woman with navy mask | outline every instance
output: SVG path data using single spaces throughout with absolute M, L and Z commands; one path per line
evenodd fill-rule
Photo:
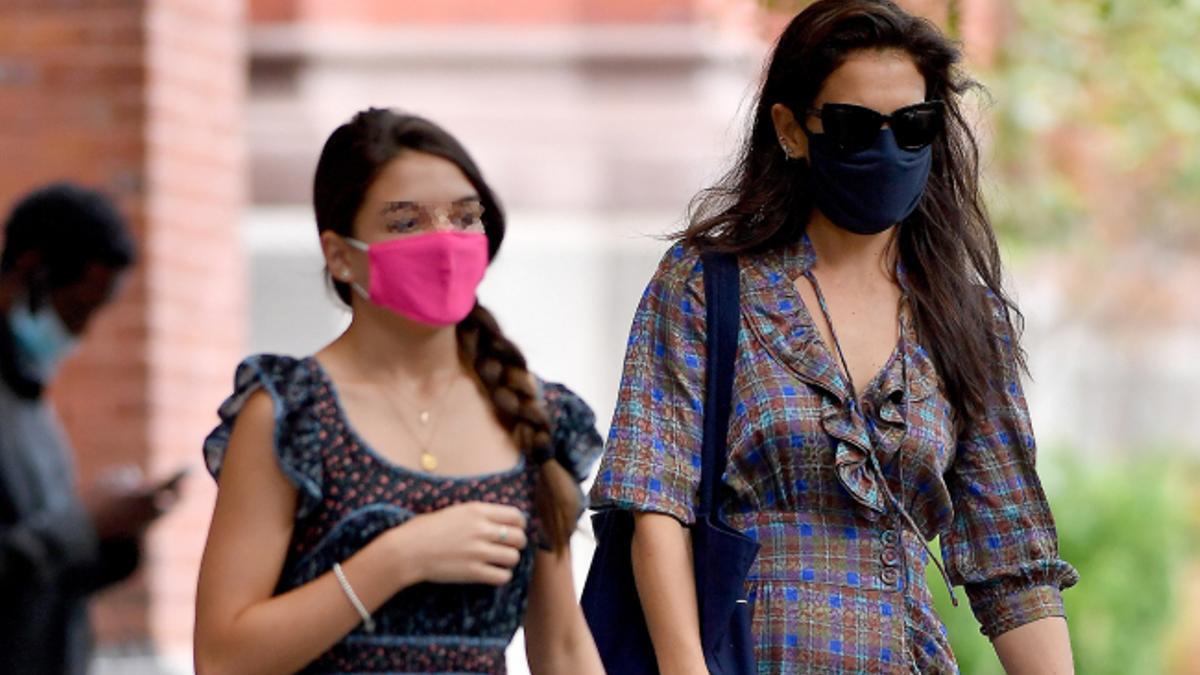
M 372 108 L 335 130 L 321 153 L 314 184 L 314 205 L 325 261 L 338 297 L 353 310 L 351 326 L 333 343 L 307 359 L 262 355 L 245 360 L 237 370 L 234 394 L 220 407 L 221 423 L 204 444 L 206 462 L 220 486 L 198 585 L 195 652 L 198 673 L 503 673 L 506 647 L 523 622 L 530 667 L 534 673 L 601 673 L 601 665 L 574 595 L 568 545 L 583 498 L 578 484 L 601 449 L 590 409 L 563 386 L 542 383 L 531 375 L 520 352 L 476 299 L 476 290 L 505 235 L 504 212 L 473 161 L 454 137 L 425 119 Z
M 930 539 L 940 537 L 946 584 L 964 587 L 973 610 L 1009 673 L 1068 673 L 1073 667 L 1060 591 L 1076 582 L 1078 574 L 1059 557 L 1055 527 L 1034 467 L 1034 441 L 1020 382 L 1024 361 L 1018 341 L 1019 312 L 1004 290 L 996 240 L 980 198 L 976 143 L 962 113 L 961 95 L 972 85 L 956 68 L 961 54 L 937 28 L 886 0 L 818 0 L 793 19 L 774 48 L 744 147 L 731 173 L 695 201 L 690 225 L 663 260 L 636 313 L 609 442 L 592 495 L 594 507 L 634 511 L 633 572 L 659 668 L 664 673 L 706 673 L 698 623 L 689 527 L 695 521 L 707 364 L 702 252 L 736 254 L 741 312 L 721 512 L 728 523 L 757 541 L 760 547 L 745 584 L 759 673 L 956 672 L 954 657 L 926 583 Z

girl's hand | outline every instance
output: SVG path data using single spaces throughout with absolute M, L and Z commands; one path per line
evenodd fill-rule
M 471 502 L 451 506 L 432 513 L 417 516 L 392 531 L 401 540 L 397 542 L 398 552 L 422 581 L 441 583 L 476 583 L 498 586 L 506 585 L 512 578 L 513 569 L 519 562 L 522 551 L 528 544 L 525 532 L 526 518 L 516 507 L 479 502 Z

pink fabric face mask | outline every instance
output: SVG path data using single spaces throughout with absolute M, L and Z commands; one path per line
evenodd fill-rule
M 475 306 L 477 288 L 484 276 L 488 263 L 488 241 L 484 233 L 434 232 L 403 237 L 370 245 L 352 238 L 344 238 L 350 245 L 368 253 L 370 279 L 368 292 L 357 283 L 351 283 L 358 294 L 373 303 L 411 320 L 434 326 L 447 326 L 456 324 L 465 318 Z

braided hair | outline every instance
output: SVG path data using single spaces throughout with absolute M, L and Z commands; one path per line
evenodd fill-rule
M 476 190 L 483 208 L 482 218 L 491 260 L 495 258 L 505 234 L 505 215 L 480 171 L 461 144 L 446 131 L 426 119 L 388 109 L 369 108 L 336 129 L 324 145 L 314 177 L 314 207 L 319 232 L 331 231 L 344 236 L 352 236 L 351 227 L 370 187 L 385 165 L 405 151 L 416 151 L 438 156 L 455 164 Z M 564 552 L 581 508 L 580 494 L 573 477 L 554 457 L 550 421 L 524 357 L 516 345 L 504 335 L 493 315 L 478 302 L 468 316 L 456 326 L 459 356 L 464 366 L 475 375 L 476 384 L 490 402 L 497 420 L 506 429 L 527 460 L 540 466 L 535 492 L 535 513 L 550 544 L 558 553 Z M 349 285 L 326 275 L 341 301 L 350 307 L 352 290 Z
M 517 445 L 528 453 L 527 458 L 541 465 L 535 490 L 535 508 L 544 530 L 558 552 L 565 548 L 581 508 L 579 492 L 572 476 L 553 456 L 550 423 L 522 354 L 513 342 L 504 336 L 492 314 L 480 304 L 476 304 L 472 311 L 457 327 L 460 358 L 473 369 L 501 424 L 509 431 Z

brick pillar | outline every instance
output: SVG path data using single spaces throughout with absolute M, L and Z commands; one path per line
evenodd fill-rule
M 237 239 L 244 187 L 241 127 L 244 82 L 243 7 L 241 0 L 156 0 L 152 2 L 115 2 L 111 0 L 16 0 L 0 4 L 0 208 L 7 210 L 19 194 L 49 180 L 68 178 L 108 190 L 132 224 L 143 256 L 118 302 L 96 320 L 81 352 L 69 365 L 52 393 L 76 449 L 83 480 L 118 462 L 138 462 L 152 476 L 163 476 L 185 462 L 197 465 L 179 508 L 151 531 L 143 573 L 96 604 L 101 645 L 148 645 L 182 654 L 189 650 L 196 570 L 212 502 L 212 484 L 200 468 L 200 441 L 214 421 L 214 407 L 228 391 L 231 367 L 242 350 L 245 318 L 244 263 Z

